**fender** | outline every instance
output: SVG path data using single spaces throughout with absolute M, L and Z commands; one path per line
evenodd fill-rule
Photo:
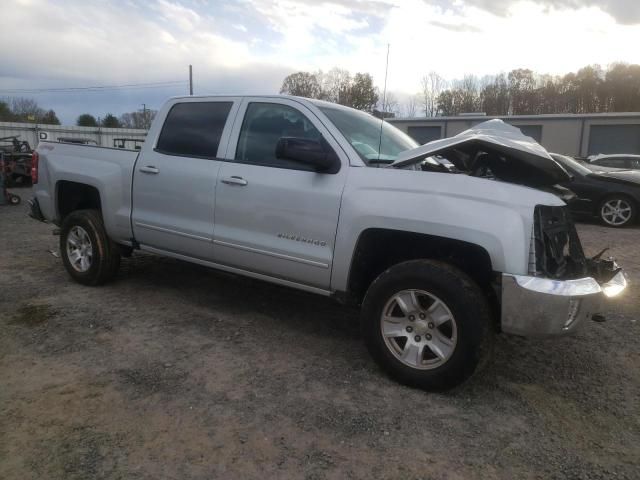
M 372 228 L 379 228 L 426 234 L 459 240 L 482 247 L 489 254 L 494 271 L 523 275 L 527 273 L 529 249 L 533 222 L 533 212 L 537 204 L 564 206 L 563 201 L 554 195 L 527 187 L 463 175 L 395 169 L 353 168 L 343 195 L 335 249 L 331 283 L 331 289 L 335 291 L 346 291 L 352 256 L 362 231 Z

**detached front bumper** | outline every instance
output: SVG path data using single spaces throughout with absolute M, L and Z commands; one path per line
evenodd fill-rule
M 502 274 L 502 282 L 501 323 L 503 332 L 523 336 L 538 337 L 564 335 L 572 332 L 585 320 L 598 313 L 605 299 L 619 295 L 628 287 L 625 273 L 621 269 L 607 281 L 599 283 L 592 277 L 564 281 L 537 277 Z

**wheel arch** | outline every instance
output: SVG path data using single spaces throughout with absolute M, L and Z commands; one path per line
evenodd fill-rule
M 64 180 L 61 180 L 56 183 L 56 215 L 58 223 L 62 223 L 65 217 L 75 210 L 86 209 L 94 209 L 102 212 L 102 200 L 99 190 L 94 186 L 82 183 Z
M 443 261 L 458 268 L 467 274 L 484 290 L 489 293 L 494 274 L 490 255 L 484 247 L 469 242 L 427 234 L 378 228 L 369 228 L 360 233 L 351 261 L 347 282 L 346 298 L 351 303 L 360 304 L 369 286 L 381 273 L 392 266 L 405 261 L 420 259 L 431 259 Z

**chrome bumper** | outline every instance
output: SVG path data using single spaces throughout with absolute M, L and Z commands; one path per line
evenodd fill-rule
M 599 313 L 603 300 L 620 294 L 627 288 L 627 279 L 623 271 L 619 271 L 610 281 L 600 284 L 593 278 L 589 277 L 573 280 L 562 281 L 536 277 L 502 274 L 501 326 L 503 332 L 523 336 L 538 337 L 564 335 L 572 332 L 586 319 L 591 318 L 593 314 Z

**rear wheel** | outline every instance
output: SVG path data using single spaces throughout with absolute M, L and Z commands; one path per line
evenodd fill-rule
M 116 275 L 120 261 L 120 254 L 118 246 L 108 237 L 99 211 L 93 210 L 79 210 L 71 213 L 63 221 L 60 232 L 60 250 L 64 265 L 70 276 L 79 283 L 86 285 L 100 285 L 110 280 Z
M 465 274 L 456 268 L 442 262 L 427 260 L 416 260 L 399 264 L 387 270 L 376 279 L 367 292 L 363 305 L 362 322 L 364 337 L 368 348 L 376 362 L 394 378 L 403 383 L 428 390 L 440 390 L 450 388 L 462 382 L 474 372 L 479 363 L 490 354 L 492 339 L 489 309 L 486 299 L 479 287 Z
M 636 206 L 633 200 L 621 195 L 614 195 L 607 198 L 600 204 L 599 213 L 600 219 L 605 225 L 613 227 L 623 227 L 629 225 L 634 221 L 636 214 Z

